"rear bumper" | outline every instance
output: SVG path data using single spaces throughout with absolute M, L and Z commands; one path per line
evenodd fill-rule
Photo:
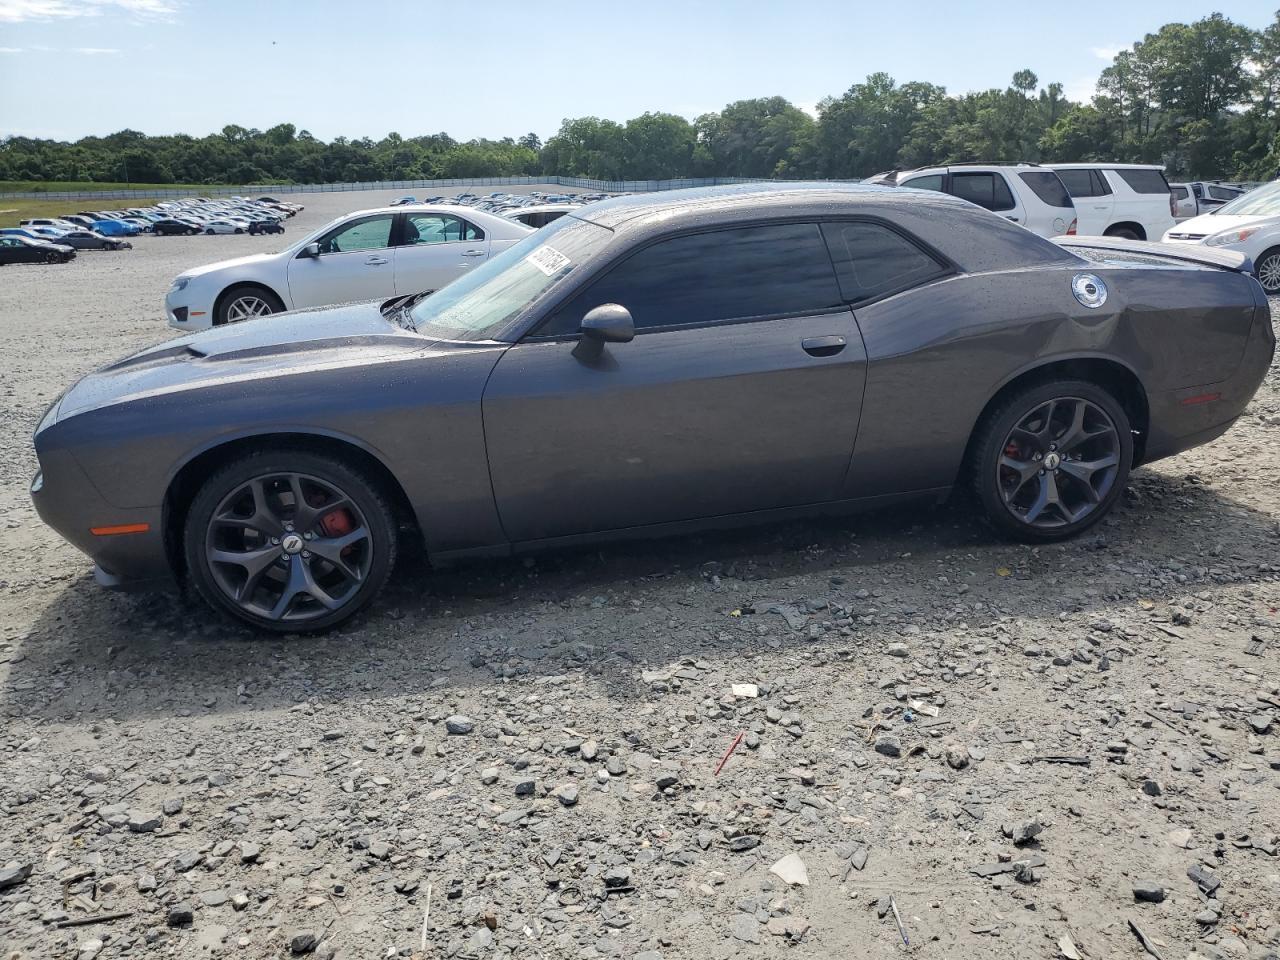
M 1149 462 L 1176 454 L 1211 441 L 1227 432 L 1251 401 L 1264 380 L 1275 356 L 1276 340 L 1267 300 L 1259 284 L 1250 280 L 1255 292 L 1255 309 L 1254 320 L 1243 356 L 1234 374 L 1225 380 L 1149 395 L 1149 429 L 1143 461 Z

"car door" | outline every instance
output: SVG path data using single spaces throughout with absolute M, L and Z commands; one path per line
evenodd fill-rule
M 313 257 L 300 250 L 290 261 L 287 271 L 292 308 L 296 309 L 393 296 L 395 292 L 393 254 L 390 246 L 394 214 L 372 214 L 347 221 L 333 228 L 317 239 L 319 254 Z
M 1057 169 L 1058 174 L 1072 196 L 1077 216 L 1077 233 L 1081 235 L 1101 235 L 1113 221 L 1112 214 L 1114 199 L 1111 188 L 1098 170 L 1090 169 Z
M 486 387 L 483 414 L 493 489 L 504 531 L 513 543 L 830 501 L 840 490 L 856 436 L 865 372 L 865 351 L 851 312 L 843 302 L 819 228 L 814 222 L 743 226 L 665 238 L 629 254 L 552 312 L 533 332 L 502 355 Z M 576 355 L 578 325 L 587 311 L 604 303 L 620 303 L 631 312 L 637 330 L 632 342 L 609 344 L 597 360 Z
M 946 192 L 974 203 L 1021 225 L 1026 225 L 1027 211 L 1015 192 L 1011 188 L 1001 173 L 993 171 L 953 171 L 949 174 Z
M 402 215 L 400 240 L 394 251 L 394 282 L 396 295 L 407 295 L 438 289 L 489 257 L 490 242 L 478 226 L 455 215 L 435 212 L 409 212 Z

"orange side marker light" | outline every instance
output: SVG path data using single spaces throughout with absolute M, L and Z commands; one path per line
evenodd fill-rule
M 96 536 L 110 536 L 141 533 L 149 531 L 150 527 L 149 523 L 134 523 L 130 524 L 126 524 L 91 527 L 91 533 Z

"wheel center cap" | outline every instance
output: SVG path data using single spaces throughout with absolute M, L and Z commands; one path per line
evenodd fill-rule
M 288 554 L 293 555 L 300 553 L 303 548 L 303 541 L 302 537 L 295 533 L 289 533 L 284 536 L 281 541 L 281 546 L 284 552 Z
M 1043 463 L 1045 468 L 1051 470 L 1055 470 L 1060 466 L 1061 458 L 1059 454 L 1055 452 L 1049 452 L 1044 458 Z

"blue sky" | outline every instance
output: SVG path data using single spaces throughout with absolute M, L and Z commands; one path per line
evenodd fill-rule
M 1254 28 L 1270 23 L 1277 2 L 1127 2 L 1080 0 L 1065 3 L 914 2 L 668 2 L 664 0 L 535 3 L 500 0 L 461 3 L 391 0 L 0 0 L 0 133 L 72 139 L 131 127 L 150 133 L 184 132 L 201 135 L 232 123 L 261 128 L 288 121 L 322 138 L 447 132 L 457 138 L 554 133 L 563 117 L 595 115 L 622 121 L 651 109 L 693 117 L 737 99 L 779 94 L 808 109 L 875 72 L 943 84 L 951 92 L 1007 85 L 1014 70 L 1029 66 L 1043 83 L 1059 80 L 1073 98 L 1086 98 L 1112 55 L 1168 21 L 1197 19 L 1215 10 Z

